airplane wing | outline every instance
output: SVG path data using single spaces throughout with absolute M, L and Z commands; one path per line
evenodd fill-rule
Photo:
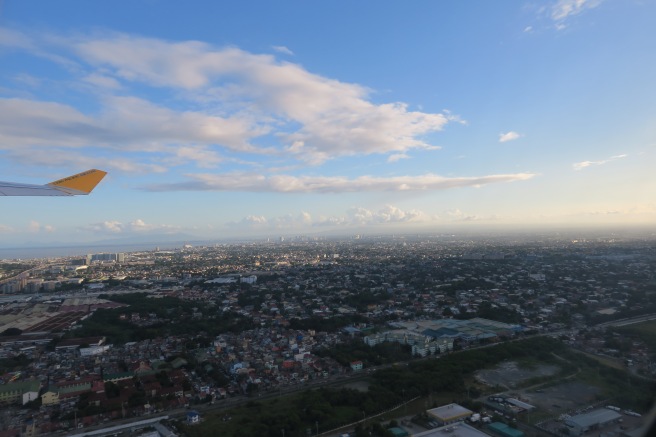
M 0 182 L 0 196 L 64 196 L 85 195 L 89 194 L 107 173 L 101 170 L 92 169 L 87 171 L 55 181 L 45 185 L 38 185 L 24 184 L 9 182 Z

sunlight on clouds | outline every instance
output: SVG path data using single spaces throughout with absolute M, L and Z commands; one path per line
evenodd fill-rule
M 613 161 L 627 157 L 629 155 L 623 154 L 619 155 L 613 156 L 605 160 L 595 161 L 584 161 L 572 164 L 573 169 L 578 171 L 591 166 L 597 166 L 606 164 Z
M 194 90 L 202 94 L 207 87 L 218 84 L 231 90 L 234 101 L 243 101 L 243 109 L 255 110 L 277 120 L 276 126 L 284 124 L 276 133 L 290 146 L 299 141 L 309 144 L 297 158 L 310 163 L 320 163 L 335 156 L 378 153 L 431 147 L 417 137 L 443 128 L 450 120 L 459 121 L 457 116 L 410 111 L 404 103 L 373 104 L 366 99 L 369 90 L 359 85 L 345 83 L 313 74 L 294 64 L 277 62 L 273 56 L 252 54 L 235 48 L 217 49 L 200 42 L 169 43 L 159 40 L 120 35 L 110 38 L 77 42 L 77 53 L 92 64 L 114 70 L 115 75 L 124 80 L 146 83 L 156 86 Z M 300 128 L 290 129 L 289 121 L 302 124 Z
M 161 161 L 174 165 L 187 160 L 203 168 L 221 163 L 217 150 L 266 156 L 274 154 L 306 164 L 318 165 L 339 156 L 390 154 L 390 162 L 407 157 L 407 151 L 414 149 L 434 150 L 440 148 L 427 142 L 424 136 L 443 129 L 449 122 L 466 123 L 451 112 L 433 113 L 411 110 L 404 102 L 372 103 L 369 99 L 370 90 L 362 85 L 343 82 L 312 73 L 297 64 L 279 61 L 272 55 L 251 53 L 234 47 L 220 48 L 198 41 L 173 42 L 117 33 L 82 38 L 57 35 L 37 35 L 29 38 L 18 32 L 4 31 L 4 44 L 39 55 L 45 50 L 60 57 L 68 56 L 78 67 L 67 69 L 74 79 L 99 88 L 97 96 L 100 107 L 96 114 L 83 113 L 76 108 L 60 103 L 21 99 L 0 99 L 0 149 L 11 149 L 18 145 L 34 147 L 94 147 L 113 151 L 170 154 Z M 166 105 L 159 105 L 131 94 L 137 86 L 171 93 Z M 291 54 L 286 47 L 276 46 L 275 51 Z

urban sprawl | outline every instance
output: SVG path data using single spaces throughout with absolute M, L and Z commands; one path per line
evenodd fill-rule
M 389 435 L 444 436 L 457 431 L 462 436 L 586 435 L 637 436 L 645 432 L 647 406 L 640 399 L 654 400 L 656 375 L 656 317 L 656 237 L 625 237 L 617 235 L 579 237 L 546 234 L 539 236 L 473 237 L 438 235 L 355 237 L 340 239 L 300 237 L 253 243 L 200 245 L 126 253 L 96 253 L 74 257 L 0 261 L 0 437 L 26 435 L 248 435 L 248 425 L 235 423 L 241 411 L 271 409 L 269 402 L 340 393 L 361 393 L 387 377 L 402 378 L 425 371 L 435 363 L 468 362 L 477 354 L 499 354 L 513 346 L 537 355 L 532 345 L 555 349 L 542 357 L 510 353 L 510 357 L 477 365 L 470 375 L 463 365 L 461 386 L 439 388 L 408 384 L 384 383 L 397 403 L 343 407 L 344 423 L 305 410 L 286 422 L 266 425 L 268 435 Z M 644 390 L 627 400 L 619 394 L 629 390 L 616 384 L 628 384 L 631 390 Z

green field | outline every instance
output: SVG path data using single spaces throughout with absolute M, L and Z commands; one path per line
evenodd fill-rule
M 654 320 L 632 325 L 614 328 L 615 331 L 630 337 L 644 341 L 649 349 L 650 353 L 656 353 L 656 320 Z

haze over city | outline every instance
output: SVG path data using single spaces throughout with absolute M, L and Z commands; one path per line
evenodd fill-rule
M 655 3 L 640 1 L 565 0 L 538 2 L 443 1 L 397 2 L 164 2 L 147 0 L 124 2 L 61 1 L 57 2 L 4 1 L 0 5 L 0 180 L 45 183 L 92 167 L 110 173 L 91 195 L 72 198 L 2 198 L 0 221 L 0 245 L 46 244 L 172 238 L 196 239 L 324 233 L 373 233 L 561 227 L 631 227 L 652 225 L 656 218 L 655 139 L 656 63 L 653 54 Z

